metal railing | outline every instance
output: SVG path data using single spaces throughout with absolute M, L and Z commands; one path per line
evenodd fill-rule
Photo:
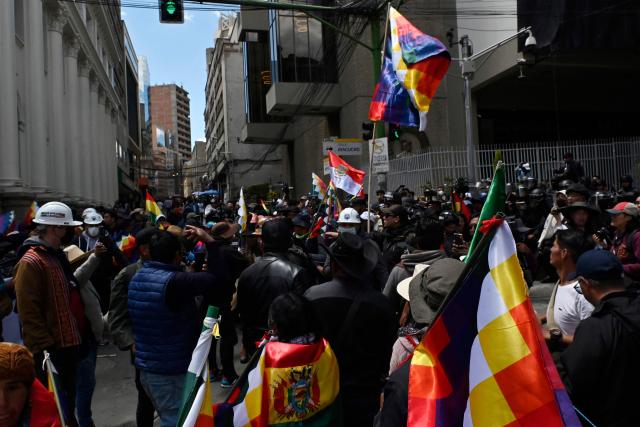
M 516 182 L 515 169 L 522 162 L 529 162 L 532 169 L 532 175 L 540 181 L 549 181 L 553 175 L 553 170 L 562 166 L 564 153 L 572 152 L 575 160 L 581 163 L 587 176 L 597 175 L 606 180 L 610 185 L 618 186 L 620 177 L 627 174 L 632 175 L 636 181 L 640 176 L 640 137 L 564 141 L 484 146 L 476 150 L 477 177 L 482 178 L 491 177 L 493 160 L 496 150 L 501 150 L 506 167 L 506 182 Z M 426 187 L 433 187 L 452 182 L 457 178 L 467 176 L 466 149 L 456 147 L 430 148 L 422 153 L 390 160 L 389 171 L 387 175 L 387 189 L 392 190 L 401 185 L 419 193 Z

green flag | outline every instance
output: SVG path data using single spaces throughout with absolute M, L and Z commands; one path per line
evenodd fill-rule
M 482 237 L 482 233 L 479 231 L 483 222 L 493 217 L 498 213 L 504 211 L 506 199 L 506 190 L 504 166 L 501 152 L 497 150 L 494 162 L 494 175 L 485 204 L 483 206 L 478 223 L 473 236 L 465 262 L 469 260 L 472 253 L 478 243 Z

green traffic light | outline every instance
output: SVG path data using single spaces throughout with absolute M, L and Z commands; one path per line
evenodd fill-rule
M 176 5 L 174 1 L 167 1 L 165 4 L 165 9 L 168 14 L 173 15 L 176 11 Z

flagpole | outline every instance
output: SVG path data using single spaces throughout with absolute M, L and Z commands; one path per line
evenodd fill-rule
M 372 176 L 373 172 L 373 147 L 376 136 L 378 122 L 377 121 L 373 123 L 372 138 L 369 142 L 369 169 L 367 199 L 367 211 L 370 216 L 371 204 Z M 384 34 L 380 54 L 381 58 L 380 65 L 381 70 L 384 63 L 384 53 L 386 46 L 386 42 L 388 33 L 389 19 L 390 7 L 391 3 L 387 1 L 387 7 Z M 371 221 L 367 220 L 367 232 L 371 233 Z

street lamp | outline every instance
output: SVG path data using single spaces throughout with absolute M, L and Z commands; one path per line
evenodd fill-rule
M 473 140 L 471 105 L 471 97 L 470 82 L 476 70 L 474 61 L 480 57 L 527 33 L 528 37 L 525 41 L 525 48 L 534 48 L 537 43 L 530 26 L 521 29 L 511 36 L 473 55 L 472 49 L 473 45 L 468 35 L 462 36 L 459 42 L 460 59 L 458 58 L 461 69 L 464 82 L 464 99 L 466 134 L 466 150 L 468 170 L 468 177 L 470 181 L 476 181 L 475 146 Z

